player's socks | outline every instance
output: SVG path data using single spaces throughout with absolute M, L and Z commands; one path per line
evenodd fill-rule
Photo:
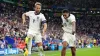
M 25 39 L 25 43 L 28 44 L 29 38 L 27 36 Z
M 40 56 L 45 56 L 43 49 L 43 47 L 41 46 L 39 47 L 38 48 L 38 49 Z
M 24 50 L 24 56 L 28 56 L 28 51 L 26 47 Z
M 27 39 L 26 43 L 27 43 L 28 54 L 31 54 L 31 50 L 32 44 L 32 37 L 27 37 L 26 41 Z
M 28 56 L 31 56 L 31 54 L 28 54 Z

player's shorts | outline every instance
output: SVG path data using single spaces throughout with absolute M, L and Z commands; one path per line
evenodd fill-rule
M 27 36 L 30 37 L 34 38 L 36 44 L 37 43 L 42 42 L 42 38 L 41 33 L 37 32 L 39 33 L 34 32 L 34 31 L 29 29 L 27 33 Z
M 66 33 L 66 31 L 63 35 L 62 40 L 63 38 L 63 42 L 66 41 L 69 45 L 69 47 L 75 47 L 76 46 L 75 42 L 76 40 L 75 35 L 70 34 L 72 33 Z

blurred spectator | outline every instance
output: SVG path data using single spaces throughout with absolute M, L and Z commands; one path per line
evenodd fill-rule
M 2 49 L 6 48 L 6 41 L 4 39 L 4 35 L 1 35 L 0 38 L 0 49 Z

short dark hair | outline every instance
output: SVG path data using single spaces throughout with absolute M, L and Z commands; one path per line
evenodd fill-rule
M 63 11 L 62 9 L 62 13 L 70 13 L 68 9 L 64 9 Z

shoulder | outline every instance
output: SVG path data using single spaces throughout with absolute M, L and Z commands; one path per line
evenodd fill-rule
M 75 18 L 76 17 L 72 14 L 70 14 L 69 20 L 70 18 L 71 22 L 76 21 Z
M 28 12 L 32 13 L 36 11 L 28 11 Z
M 44 16 L 44 14 L 42 13 L 40 13 L 40 16 Z
M 63 16 L 64 15 L 61 15 L 61 19 Z
M 27 12 L 26 13 L 30 14 L 35 12 L 33 11 L 29 11 Z
M 34 13 L 34 11 L 29 11 L 25 13 L 27 16 L 28 16 Z
M 41 18 L 45 18 L 44 14 L 42 13 L 39 14 Z
M 64 19 L 63 15 L 61 15 L 61 18 Z
M 70 18 L 74 18 L 76 17 L 72 14 L 70 14 Z

